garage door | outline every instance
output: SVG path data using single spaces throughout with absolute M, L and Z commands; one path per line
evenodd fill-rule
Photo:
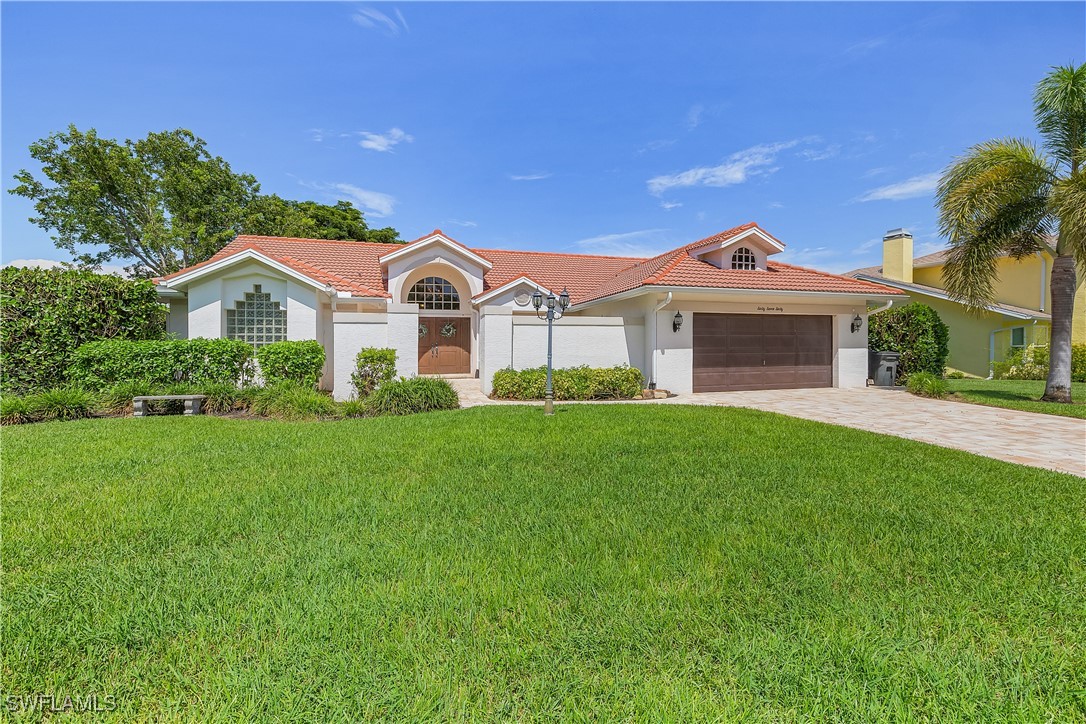
M 832 322 L 830 316 L 794 315 L 755 315 L 695 313 L 693 323 L 693 392 L 826 387 L 832 386 Z

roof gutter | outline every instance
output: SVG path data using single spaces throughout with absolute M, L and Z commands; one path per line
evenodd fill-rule
M 600 303 L 618 301 L 643 294 L 653 292 L 681 293 L 685 292 L 698 293 L 716 293 L 725 296 L 733 295 L 756 294 L 793 296 L 840 297 L 862 297 L 868 299 L 892 299 L 903 295 L 896 293 L 874 292 L 843 292 L 821 291 L 778 290 L 752 288 L 722 287 L 692 287 L 657 285 L 643 285 L 631 289 L 576 304 L 577 311 Z

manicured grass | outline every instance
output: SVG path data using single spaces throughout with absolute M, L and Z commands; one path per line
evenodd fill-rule
M 390 719 L 817 720 L 1070 720 L 1086 718 L 1086 497 L 1081 479 L 894 438 L 749 410 L 674 406 L 576 405 L 546 420 L 538 408 L 503 406 L 413 416 L 316 423 L 173 417 L 51 423 L 4 429 L 2 662 L 5 693 L 114 694 L 120 719 L 347 720 Z
M 1081 418 L 1086 419 L 1086 383 L 1072 382 L 1072 405 L 1039 401 L 1044 392 L 1045 381 L 1016 380 L 954 379 L 946 381 L 954 399 L 974 403 L 1026 411 Z

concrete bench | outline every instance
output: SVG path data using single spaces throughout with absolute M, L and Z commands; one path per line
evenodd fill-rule
M 133 416 L 144 416 L 148 414 L 147 407 L 147 403 L 151 401 L 184 400 L 184 415 L 194 415 L 201 414 L 203 401 L 207 397 L 204 395 L 196 394 L 194 395 L 172 395 L 138 396 L 133 398 Z

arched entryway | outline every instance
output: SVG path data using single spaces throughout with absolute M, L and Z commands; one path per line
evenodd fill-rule
M 405 302 L 418 305 L 419 313 L 418 374 L 469 374 L 471 365 L 471 340 L 472 334 L 470 311 L 466 316 L 463 310 L 467 305 L 456 285 L 444 277 L 433 275 L 420 278 L 409 287 Z

